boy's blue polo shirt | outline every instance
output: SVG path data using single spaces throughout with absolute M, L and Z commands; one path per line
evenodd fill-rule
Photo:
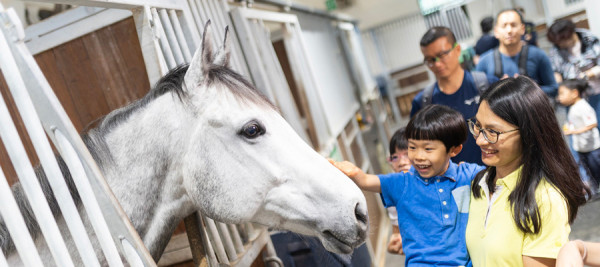
M 399 227 L 403 243 L 403 249 L 406 255 L 405 266 L 464 266 L 471 265 L 466 246 L 465 234 L 468 217 L 470 194 L 470 184 L 475 175 L 485 167 L 476 164 L 462 163 L 458 165 L 450 161 L 448 169 L 443 175 L 423 179 L 412 166 L 409 172 L 379 175 L 383 199 L 385 207 L 396 206 L 397 211 Z

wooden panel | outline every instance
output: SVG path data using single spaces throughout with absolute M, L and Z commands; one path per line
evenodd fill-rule
M 420 91 L 416 91 L 416 92 L 411 93 L 396 97 L 396 100 L 402 116 L 409 116 L 412 108 L 412 101 L 414 98 Z
M 113 110 L 123 106 L 144 95 L 148 90 L 148 82 L 139 82 L 140 78 L 147 80 L 146 76 L 136 77 L 141 74 L 145 75 L 145 68 L 143 73 L 139 73 L 140 67 L 135 65 L 136 63 L 143 62 L 140 52 L 136 53 L 131 47 L 132 37 L 137 39 L 132 19 L 128 19 L 82 37 L 82 41 L 85 46 L 85 50 L 89 56 L 92 68 L 98 77 L 111 77 L 108 79 L 98 79 L 98 89 L 103 92 L 109 110 Z M 133 73 L 130 73 L 128 67 L 135 67 Z M 137 83 L 131 82 L 129 78 L 138 79 Z M 131 28 L 134 31 L 126 31 Z M 139 86 L 145 86 L 141 90 Z M 129 66 L 127 62 L 131 62 Z
M 402 88 L 422 82 L 427 81 L 429 80 L 429 76 L 427 72 L 423 71 L 424 72 L 417 73 L 404 78 L 399 79 L 398 81 L 398 85 L 401 89 Z
M 94 71 L 88 54 L 83 43 L 82 39 L 77 39 L 53 49 L 56 57 L 57 67 L 65 81 L 69 92 L 72 96 L 76 110 L 80 117 L 84 126 L 89 123 L 105 114 L 109 111 L 109 107 L 101 87 L 101 80 Z
M 145 95 L 150 88 L 133 18 L 128 18 L 80 38 L 34 56 L 39 66 L 76 129 L 80 132 L 91 122 L 107 114 L 112 110 L 123 106 Z M 26 150 L 33 165 L 39 164 L 20 117 L 4 80 L 0 74 L 0 91 L 7 104 L 20 135 L 24 141 Z M 18 180 L 3 145 L 0 149 L 0 163 L 8 180 L 11 184 Z
M 44 74 L 54 92 L 76 129 L 80 132 L 83 128 L 82 121 L 75 107 L 74 101 L 68 89 L 62 74 L 58 72 L 54 51 L 50 50 L 43 53 L 36 55 L 35 58 L 40 68 Z

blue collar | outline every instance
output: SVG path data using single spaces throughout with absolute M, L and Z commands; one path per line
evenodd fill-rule
M 415 175 L 418 179 L 419 180 L 425 184 L 429 184 L 431 179 L 433 179 L 437 177 L 450 179 L 451 181 L 456 182 L 456 179 L 458 171 L 458 165 L 453 162 L 450 160 L 448 168 L 444 174 L 433 177 L 428 178 L 424 178 L 420 176 L 420 175 L 412 165 L 409 172 L 414 173 Z

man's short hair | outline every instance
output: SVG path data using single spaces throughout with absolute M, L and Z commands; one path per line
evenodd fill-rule
M 516 9 L 512 8 L 510 9 L 506 9 L 502 10 L 497 14 L 496 19 L 496 24 L 498 21 L 498 19 L 501 14 L 508 12 L 515 12 L 517 13 L 521 23 L 523 24 L 525 23 L 524 18 L 521 12 L 520 12 Z
M 453 33 L 449 28 L 441 26 L 435 26 L 426 31 L 426 32 L 423 36 L 420 41 L 420 47 L 424 47 L 432 43 L 438 39 L 442 37 L 446 37 L 449 43 L 453 45 L 456 43 L 456 39 L 454 34 Z
M 548 30 L 547 35 L 548 40 L 554 44 L 556 44 L 561 41 L 567 39 L 571 37 L 575 31 L 575 24 L 571 20 L 565 19 L 561 19 L 553 23 Z
M 460 112 L 443 105 L 431 104 L 422 109 L 413 116 L 406 127 L 406 139 L 423 140 L 439 140 L 445 145 L 447 153 L 452 147 L 459 146 L 465 142 L 467 138 L 467 128 L 465 120 Z
M 493 29 L 494 23 L 494 19 L 492 16 L 488 16 L 488 17 L 483 18 L 480 23 L 481 29 L 483 33 L 487 33 L 491 31 Z

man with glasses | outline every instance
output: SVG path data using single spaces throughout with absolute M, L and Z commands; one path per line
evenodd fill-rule
M 551 97 L 556 97 L 558 86 L 555 80 L 551 63 L 547 55 L 540 49 L 535 46 L 529 45 L 521 40 L 525 32 L 525 26 L 522 15 L 517 11 L 513 9 L 509 9 L 500 12 L 496 19 L 496 24 L 494 28 L 494 34 L 500 43 L 498 48 L 487 52 L 482 55 L 475 70 L 485 72 L 488 76 L 493 75 L 499 78 L 514 77 L 521 75 L 527 76 L 534 80 L 547 95 Z
M 460 65 L 459 58 L 461 51 L 461 46 L 457 44 L 455 36 L 449 28 L 445 27 L 432 27 L 423 36 L 420 41 L 420 45 L 421 51 L 424 56 L 424 64 L 432 71 L 436 78 L 436 82 L 426 87 L 423 91 L 416 95 L 412 102 L 411 117 L 424 107 L 430 104 L 438 104 L 447 106 L 460 112 L 464 118 L 470 118 L 475 116 L 479 106 L 479 96 L 481 92 L 487 88 L 490 84 L 498 79 L 480 72 L 470 72 L 463 69 Z M 463 146 L 463 151 L 452 159 L 456 163 L 463 161 L 471 163 L 483 164 L 481 158 L 481 150 L 476 144 L 472 136 L 469 136 L 466 142 Z

